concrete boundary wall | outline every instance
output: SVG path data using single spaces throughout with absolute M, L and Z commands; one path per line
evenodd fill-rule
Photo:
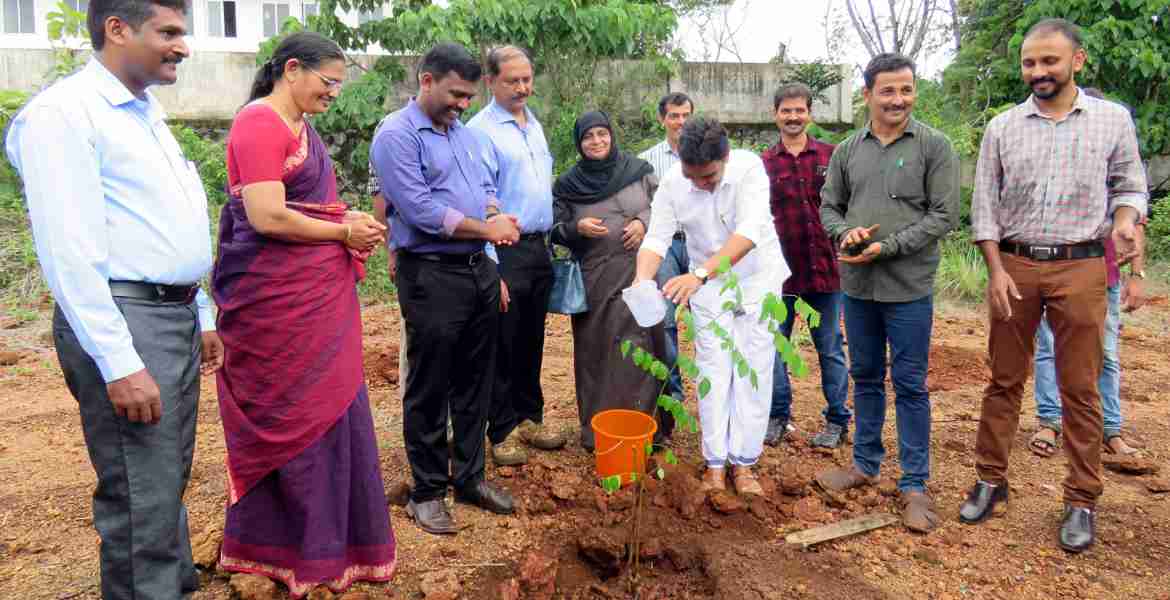
M 767 125 L 773 122 L 771 110 L 773 92 L 784 81 L 788 67 L 775 64 L 704 63 L 685 63 L 676 77 L 655 82 L 651 80 L 627 92 L 631 98 L 655 97 L 668 91 L 681 91 L 693 96 L 702 111 L 730 124 L 745 125 Z M 245 100 L 255 73 L 255 55 L 251 53 L 203 51 L 195 54 L 180 65 L 180 79 L 176 85 L 154 87 L 154 92 L 166 108 L 171 118 L 187 120 L 228 121 Z M 38 90 L 54 63 L 52 51 L 29 49 L 0 49 L 0 89 Z M 851 122 L 852 85 L 847 76 L 847 81 L 826 91 L 827 101 L 814 104 L 814 119 L 827 125 L 838 126 Z M 412 76 L 396 85 L 391 94 L 391 105 L 399 105 L 412 95 L 416 87 Z M 626 61 L 613 61 L 602 66 L 603 77 L 621 79 L 622 72 L 635 67 Z M 403 57 L 403 63 L 412 73 L 418 57 Z M 357 62 L 369 64 L 374 57 L 359 56 Z M 842 67 L 842 72 L 848 76 L 848 67 Z

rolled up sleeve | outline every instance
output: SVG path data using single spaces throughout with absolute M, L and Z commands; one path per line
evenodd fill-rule
M 756 158 L 754 163 L 745 174 L 735 199 L 737 219 L 735 234 L 748 239 L 758 247 L 763 240 L 776 235 L 770 209 L 770 182 L 762 161 Z
M 674 187 L 663 181 L 658 187 L 650 207 L 650 219 L 647 232 L 643 239 L 640 249 L 649 251 L 660 257 L 664 258 L 673 240 L 673 236 L 678 229 L 678 222 L 673 203 L 677 194 L 672 191 Z
M 37 255 L 48 286 L 83 349 L 94 361 L 106 382 L 115 381 L 145 368 L 134 346 L 128 325 L 110 293 L 108 264 L 109 246 L 106 209 L 97 151 L 88 140 L 89 127 L 83 120 L 54 105 L 37 105 L 29 108 L 13 122 L 7 137 L 8 157 L 23 179 Z M 68 165 L 68 176 L 62 176 L 63 165 Z
M 421 159 L 422 141 L 405 131 L 388 130 L 380 133 L 374 141 L 371 153 L 375 170 L 381 183 L 383 196 L 394 208 L 402 219 L 410 225 L 426 233 L 450 238 L 465 215 L 456 209 L 441 205 L 434 200 L 424 177 Z

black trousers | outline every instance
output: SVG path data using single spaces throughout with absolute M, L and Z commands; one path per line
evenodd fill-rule
M 54 311 L 53 334 L 58 358 L 68 387 L 78 402 L 84 436 L 97 481 L 92 503 L 94 525 L 100 536 L 101 593 L 103 600 L 173 600 L 199 588 L 191 553 L 187 512 L 182 500 L 192 468 L 198 404 L 201 343 L 196 304 L 170 304 L 115 298 L 131 333 L 135 350 L 160 389 L 162 414 L 159 424 L 132 423 L 115 413 L 99 368 L 83 348 L 59 307 Z
M 500 275 L 508 287 L 510 299 L 508 311 L 500 315 L 499 332 L 496 357 L 496 377 L 489 417 L 488 439 L 494 444 L 502 443 L 519 423 L 527 420 L 542 423 L 544 402 L 540 381 L 543 357 L 547 308 L 553 281 L 551 262 L 543 236 L 533 235 L 524 237 L 517 245 L 497 247 Z
M 483 257 L 474 266 L 432 262 L 406 252 L 399 252 L 397 279 L 399 300 L 406 327 L 407 353 L 410 366 L 404 396 L 404 438 L 414 481 L 411 497 L 417 503 L 445 496 L 449 482 L 459 490 L 476 484 L 483 478 L 485 456 L 483 438 L 494 378 L 496 345 L 499 315 L 500 282 L 496 264 Z M 449 451 L 445 437 L 448 413 L 454 427 L 454 447 Z M 448 464 L 449 452 L 452 456 L 450 471 Z

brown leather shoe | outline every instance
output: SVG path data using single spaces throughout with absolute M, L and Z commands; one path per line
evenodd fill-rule
M 750 466 L 735 466 L 733 469 L 733 481 L 736 492 L 742 496 L 762 496 L 764 493 L 762 487 L 753 472 Z
M 702 477 L 702 488 L 705 492 L 716 491 L 726 491 L 726 469 L 721 467 L 708 467 Z
M 413 500 L 409 501 L 406 508 L 408 515 L 415 520 L 421 529 L 428 533 L 435 534 L 457 534 L 459 529 L 447 508 L 443 498 L 439 498 L 417 503 Z
M 529 420 L 525 420 L 517 427 L 517 431 L 523 441 L 529 445 L 542 450 L 556 450 L 561 448 L 565 445 L 567 440 L 564 434 L 542 424 Z
M 902 507 L 902 520 L 904 525 L 912 531 L 919 533 L 930 533 L 938 526 L 939 518 L 936 513 L 934 502 L 927 493 L 920 491 L 907 491 L 900 494 L 899 500 Z
M 864 486 L 874 485 L 878 482 L 878 477 L 870 477 L 861 472 L 854 466 L 846 468 L 839 468 L 819 473 L 815 478 L 815 482 L 823 488 L 832 491 L 841 491 Z

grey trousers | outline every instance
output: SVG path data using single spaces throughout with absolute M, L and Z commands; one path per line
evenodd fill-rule
M 158 425 L 132 423 L 117 415 L 108 397 L 106 385 L 96 365 L 82 347 L 59 307 L 54 313 L 53 329 L 56 351 L 68 387 L 78 402 L 85 441 L 98 481 L 93 496 L 93 522 L 100 536 L 101 587 L 103 600 L 176 600 L 199 586 L 192 559 L 186 509 L 182 501 L 191 471 L 196 430 L 201 344 L 196 304 L 166 304 L 119 298 L 115 301 L 125 317 L 137 352 L 160 389 L 163 414 Z

